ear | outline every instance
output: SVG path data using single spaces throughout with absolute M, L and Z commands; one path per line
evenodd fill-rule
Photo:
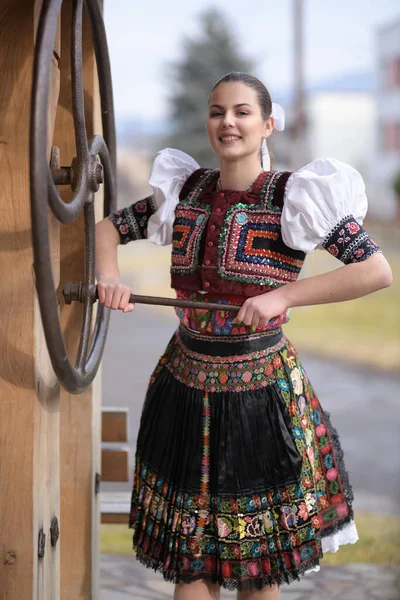
M 268 138 L 272 133 L 274 128 L 275 120 L 271 115 L 264 123 L 263 136 L 264 138 Z

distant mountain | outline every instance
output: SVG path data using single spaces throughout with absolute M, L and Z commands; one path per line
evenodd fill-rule
M 171 133 L 173 126 L 172 120 L 148 118 L 139 119 L 127 116 L 118 116 L 116 122 L 118 144 L 125 147 L 133 146 L 137 149 L 145 149 L 151 152 L 158 149 L 158 145 L 160 141 Z M 361 72 L 350 73 L 319 82 L 315 82 L 307 86 L 306 93 L 310 94 L 318 92 L 355 92 L 374 93 L 374 75 L 372 71 L 359 71 Z M 274 93 L 274 100 L 288 109 L 292 102 L 293 90 L 282 90 Z
M 306 93 L 311 94 L 319 92 L 360 92 L 373 94 L 375 88 L 374 75 L 373 71 L 362 71 L 360 72 L 344 74 L 330 79 L 312 83 L 307 86 Z M 293 96 L 293 90 L 282 90 L 274 94 L 274 100 L 286 106 L 291 104 Z
M 134 146 L 139 149 L 142 146 L 147 147 L 156 140 L 162 138 L 167 137 L 170 132 L 172 127 L 168 119 L 161 119 L 147 118 L 139 119 L 125 115 L 117 116 L 116 121 L 117 141 L 119 145 L 126 146 Z

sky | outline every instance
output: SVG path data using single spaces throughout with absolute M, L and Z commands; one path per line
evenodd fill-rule
M 223 11 L 231 25 L 243 53 L 257 63 L 253 74 L 261 78 L 270 90 L 272 97 L 288 90 L 293 83 L 293 0 L 220 0 L 216 3 L 205 0 L 147 0 L 104 0 L 104 15 L 110 54 L 113 80 L 116 117 L 163 120 L 168 117 L 168 64 L 180 59 L 183 48 L 183 38 L 198 36 L 198 14 L 212 5 Z M 312 84 L 350 73 L 374 69 L 376 32 L 378 28 L 400 18 L 400 0 L 395 0 L 304 0 L 304 26 L 305 48 L 304 65 L 306 83 Z

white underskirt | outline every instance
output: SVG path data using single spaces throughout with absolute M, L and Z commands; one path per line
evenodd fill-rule
M 331 552 L 336 553 L 340 546 L 348 544 L 352 544 L 357 542 L 359 538 L 354 520 L 349 521 L 343 528 L 330 536 L 322 537 L 322 549 L 323 553 L 327 552 Z M 320 570 L 320 565 L 306 571 L 305 570 L 305 574 L 316 572 Z

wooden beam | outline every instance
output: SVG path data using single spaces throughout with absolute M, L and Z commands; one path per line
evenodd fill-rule
M 102 408 L 102 442 L 111 442 L 128 443 L 128 409 L 108 409 Z
M 103 513 L 102 511 L 101 516 L 101 523 L 104 524 L 122 524 L 126 525 L 129 519 L 129 512 L 125 513 L 126 514 L 118 513 Z
M 121 523 L 126 524 L 129 522 L 129 518 L 131 501 L 131 492 L 101 492 L 100 495 L 101 519 L 101 523 Z
M 59 542 L 53 547 L 50 542 L 50 524 L 53 517 L 60 517 L 59 502 L 59 386 L 54 377 L 45 344 L 34 284 L 29 199 L 29 135 L 32 74 L 37 17 L 42 1 L 22 0 L 15 2 L 6 0 L 0 4 L 0 69 L 2 80 L 0 88 L 0 176 L 2 184 L 0 199 L 2 217 L 0 221 L 0 311 L 2 316 L 0 326 L 0 455 L 0 599 L 59 600 Z M 58 66 L 56 56 L 51 67 L 49 115 L 50 135 L 52 131 L 58 97 Z M 58 227 L 53 220 L 50 224 L 53 274 L 57 282 L 59 261 L 58 242 Z M 39 530 L 47 537 L 43 557 L 38 557 L 38 542 Z
M 96 458 L 94 444 L 94 429 L 96 418 L 93 409 L 93 386 L 77 396 L 61 390 L 60 458 L 61 462 L 61 509 L 62 531 L 61 560 L 61 600 L 85 600 L 96 596 L 97 560 L 92 554 L 94 528 L 98 528 L 99 517 L 93 518 L 95 480 L 94 475 Z M 62 7 L 61 28 L 60 95 L 56 121 L 54 145 L 60 148 L 61 165 L 69 165 L 76 154 L 72 102 L 70 58 L 71 50 L 72 0 L 64 0 Z M 60 291 L 67 280 L 82 281 L 84 276 L 84 217 L 83 212 L 73 224 L 61 226 L 60 233 L 61 262 L 60 267 Z M 95 85 L 96 69 L 90 26 L 84 11 L 82 39 L 85 115 L 88 139 L 94 134 L 94 109 L 98 99 L 98 93 Z M 82 318 L 82 306 L 77 303 L 67 306 L 60 296 L 60 315 L 66 346 L 71 362 L 74 363 L 79 344 Z M 71 189 L 60 186 L 60 193 L 66 202 L 72 198 Z
M 105 482 L 125 482 L 129 481 L 129 449 L 102 449 L 102 457 L 101 480 Z

